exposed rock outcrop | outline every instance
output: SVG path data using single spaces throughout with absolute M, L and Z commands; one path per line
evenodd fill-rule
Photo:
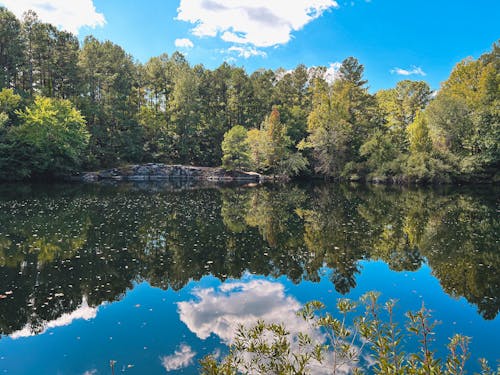
M 88 182 L 94 182 L 102 180 L 145 181 L 151 181 L 175 179 L 185 179 L 214 181 L 239 181 L 260 182 L 267 178 L 259 173 L 252 172 L 234 171 L 227 171 L 221 168 L 201 167 L 178 165 L 169 165 L 158 163 L 149 163 L 140 165 L 130 165 L 122 167 L 92 172 L 86 172 L 71 178 L 74 180 Z

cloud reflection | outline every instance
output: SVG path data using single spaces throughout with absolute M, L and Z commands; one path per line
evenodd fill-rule
M 312 337 L 314 341 L 325 342 L 326 338 L 325 334 L 318 329 L 313 327 L 296 314 L 303 305 L 294 298 L 286 295 L 284 285 L 280 283 L 266 280 L 251 280 L 244 282 L 227 282 L 216 288 L 195 289 L 193 293 L 195 299 L 178 303 L 178 307 L 181 321 L 185 323 L 189 329 L 201 339 L 206 339 L 212 334 L 218 336 L 222 342 L 228 345 L 232 343 L 236 336 L 236 330 L 239 325 L 249 327 L 253 325 L 259 320 L 263 320 L 268 323 L 284 323 L 293 337 L 300 332 L 306 333 Z M 313 374 L 329 374 L 333 366 L 333 358 L 328 354 L 322 364 L 314 363 L 311 369 Z M 352 368 L 344 365 L 337 373 L 349 373 Z M 297 345 L 296 340 L 292 340 L 292 353 Z
M 176 350 L 174 354 L 167 356 L 161 357 L 162 364 L 167 372 L 181 369 L 189 366 L 193 364 L 193 359 L 196 355 L 196 351 L 195 353 L 190 346 L 185 344 L 181 344 L 178 350 Z
M 82 304 L 77 309 L 70 313 L 66 313 L 62 315 L 58 318 L 52 321 L 44 322 L 40 330 L 34 331 L 29 323 L 23 328 L 10 334 L 9 337 L 14 340 L 16 339 L 28 337 L 38 335 L 45 333 L 48 329 L 59 327 L 66 326 L 70 325 L 73 321 L 81 319 L 86 320 L 90 320 L 95 318 L 97 314 L 98 308 L 89 306 L 85 295 L 82 300 Z

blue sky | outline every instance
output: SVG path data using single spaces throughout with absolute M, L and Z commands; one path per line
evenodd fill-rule
M 321 65 L 332 66 L 349 56 L 356 56 L 365 67 L 365 73 L 372 91 L 393 86 L 401 79 L 424 79 L 435 89 L 445 80 L 456 63 L 469 56 L 476 57 L 491 48 L 492 43 L 500 38 L 500 0 L 465 1 L 461 0 L 398 0 L 209 0 L 0 0 L 1 3 L 19 15 L 26 9 L 34 8 L 43 20 L 77 33 L 80 39 L 91 34 L 102 40 L 108 39 L 118 44 L 140 61 L 145 62 L 150 57 L 179 50 L 186 54 L 191 64 L 201 63 L 213 69 L 225 61 L 244 67 L 250 72 L 261 67 L 274 69 L 280 67 L 290 69 L 301 63 L 311 66 Z

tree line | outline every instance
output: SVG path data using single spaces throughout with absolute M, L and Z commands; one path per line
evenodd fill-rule
M 391 89 L 370 93 L 362 65 L 353 56 L 344 60 L 334 80 L 327 79 L 327 68 L 300 65 L 291 71 L 262 69 L 249 74 L 242 68 L 224 63 L 212 71 L 201 65 L 192 66 L 180 52 L 154 57 L 144 64 L 138 62 L 118 45 L 89 36 L 80 44 L 76 36 L 40 21 L 35 13 L 27 12 L 21 21 L 5 8 L 0 8 L 0 180 L 63 175 L 82 170 L 110 167 L 128 163 L 160 162 L 215 166 L 223 165 L 226 169 L 250 169 L 274 175 L 300 175 L 330 178 L 430 182 L 443 182 L 459 180 L 498 179 L 499 152 L 500 44 L 494 43 L 492 50 L 476 60 L 467 59 L 457 64 L 438 92 L 432 92 L 426 82 L 403 80 Z

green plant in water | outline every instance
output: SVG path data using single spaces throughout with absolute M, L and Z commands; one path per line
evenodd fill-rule
M 402 331 L 394 319 L 395 300 L 390 300 L 381 306 L 379 302 L 379 293 L 369 292 L 360 298 L 359 302 L 340 298 L 337 303 L 338 318 L 324 311 L 325 305 L 317 301 L 307 303 L 297 314 L 307 322 L 312 331 L 291 333 L 283 323 L 268 323 L 261 321 L 250 327 L 239 326 L 228 355 L 218 362 L 214 356 L 207 356 L 200 361 L 202 373 L 210 375 L 229 374 L 256 374 L 301 375 L 313 373 L 315 368 L 327 368 L 330 374 L 348 373 L 361 374 L 367 372 L 377 374 L 444 375 L 461 375 L 466 373 L 465 366 L 470 355 L 469 350 L 470 338 L 457 334 L 452 337 L 448 345 L 449 354 L 444 361 L 436 356 L 431 347 L 436 322 L 432 320 L 431 311 L 424 306 L 416 312 L 408 312 L 407 332 Z M 417 338 L 420 347 L 414 352 L 406 353 L 403 348 L 402 341 Z M 500 375 L 500 366 L 496 371 L 492 370 L 485 359 L 481 359 L 481 375 Z M 354 319 L 350 318 L 360 304 L 365 311 Z M 362 356 L 371 363 L 368 370 L 359 360 Z M 320 339 L 309 333 L 316 330 L 322 334 Z

